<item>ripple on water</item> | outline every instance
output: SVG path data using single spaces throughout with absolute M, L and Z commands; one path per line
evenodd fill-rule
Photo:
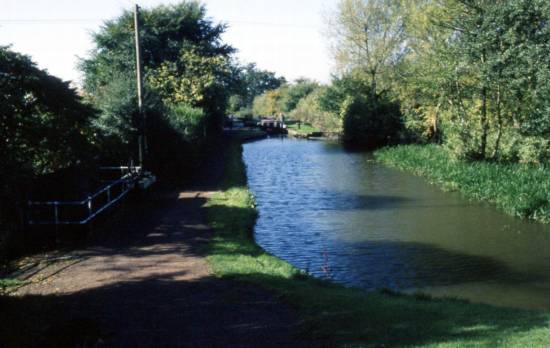
M 338 282 L 367 289 L 390 288 L 400 290 L 419 289 L 437 295 L 450 295 L 484 302 L 550 310 L 550 226 L 522 221 L 502 214 L 484 204 L 473 203 L 463 199 L 457 194 L 444 193 L 419 178 L 378 165 L 369 154 L 347 153 L 337 146 L 324 143 L 294 140 L 269 139 L 244 145 L 243 153 L 250 187 L 258 203 L 259 216 L 255 229 L 255 240 L 266 250 L 319 277 L 329 277 Z M 503 293 L 514 294 L 503 303 Z

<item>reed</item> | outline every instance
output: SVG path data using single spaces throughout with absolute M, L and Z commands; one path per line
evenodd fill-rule
M 430 182 L 448 191 L 458 191 L 469 198 L 492 203 L 506 213 L 521 218 L 526 218 L 546 223 L 550 222 L 550 170 L 546 167 L 523 164 L 511 164 L 485 161 L 471 162 L 456 160 L 441 146 L 433 145 L 403 145 L 381 149 L 375 152 L 376 159 L 386 165 L 424 177 Z

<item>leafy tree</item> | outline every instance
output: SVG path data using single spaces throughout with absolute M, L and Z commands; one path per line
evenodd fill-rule
M 371 149 L 395 143 L 399 140 L 399 134 L 402 128 L 399 105 L 382 95 L 378 95 L 375 100 L 370 99 L 362 96 L 348 96 L 344 101 L 341 107 L 340 116 L 343 123 L 344 140 L 347 145 L 354 147 L 358 147 Z
M 228 61 L 233 49 L 221 41 L 221 35 L 225 29 L 224 25 L 214 24 L 206 16 L 206 8 L 196 1 L 184 1 L 178 4 L 141 10 L 141 44 L 146 85 L 145 90 L 145 106 L 147 117 L 148 137 L 163 139 L 162 134 L 152 134 L 152 132 L 165 132 L 171 123 L 165 119 L 174 114 L 168 111 L 173 108 L 173 104 L 185 103 L 185 108 L 202 108 L 205 128 L 201 133 L 216 134 L 219 130 L 229 95 L 226 87 L 232 83 L 232 76 L 229 72 Z M 119 155 L 132 154 L 139 126 L 135 88 L 133 84 L 135 73 L 133 30 L 133 13 L 126 12 L 119 18 L 106 22 L 102 29 L 94 35 L 95 47 L 89 58 L 82 60 L 81 68 L 84 73 L 84 87 L 87 97 L 102 110 L 102 114 L 97 123 L 99 127 L 112 137 L 109 144 L 116 144 L 125 149 Z M 163 150 L 155 145 L 153 149 Z
M 327 97 L 327 90 L 331 88 L 323 86 L 317 88 L 306 96 L 299 100 L 297 105 L 290 114 L 290 117 L 295 120 L 299 120 L 305 123 L 311 124 L 324 131 L 337 132 L 342 130 L 342 123 L 340 117 L 339 112 L 330 112 L 321 108 L 321 101 Z
M 81 163 L 87 163 L 96 153 L 95 135 L 90 123 L 96 118 L 96 111 L 90 106 L 82 102 L 81 98 L 69 84 L 37 68 L 29 57 L 17 53 L 6 47 L 0 47 L 0 152 L 2 160 L 0 167 L 0 224 L 15 218 L 14 207 L 22 192 L 24 182 L 44 173 L 49 173 Z
M 401 1 L 397 0 L 340 0 L 337 10 L 329 24 L 331 32 L 334 38 L 334 53 L 340 72 L 347 73 L 352 71 L 365 73 L 371 81 L 369 91 L 371 98 L 377 94 L 377 87 L 382 74 L 391 74 L 391 67 L 399 61 L 403 53 L 402 44 L 404 40 L 404 21 Z
M 286 83 L 286 80 L 282 77 L 277 77 L 275 73 L 258 69 L 253 63 L 242 67 L 235 63 L 233 64 L 234 70 L 233 74 L 235 77 L 234 94 L 230 97 L 229 104 L 229 111 L 233 113 L 252 113 L 252 107 L 254 100 L 254 98 L 269 90 L 273 90 L 278 88 Z
M 451 109 L 456 116 L 450 119 L 450 145 L 460 154 L 472 159 L 499 158 L 503 141 L 521 143 L 526 136 L 548 136 L 550 125 L 547 105 L 549 80 L 547 72 L 550 67 L 547 51 L 550 38 L 548 24 L 550 17 L 549 5 L 543 1 L 529 1 L 525 0 L 505 1 L 459 0 L 448 22 L 442 23 L 453 29 L 452 46 L 456 59 L 457 74 L 454 80 L 454 103 Z M 510 151 L 519 151 L 520 146 L 507 146 Z M 517 155 L 508 154 L 506 158 L 512 158 Z
M 253 111 L 254 115 L 265 116 L 274 116 L 283 113 L 284 111 L 283 97 L 285 93 L 286 86 L 274 90 L 270 90 L 259 96 L 254 99 L 253 106 Z
M 312 92 L 319 87 L 319 83 L 308 79 L 302 78 L 296 80 L 294 84 L 289 85 L 288 88 L 282 98 L 284 112 L 288 113 L 294 110 L 298 104 L 301 99 L 306 97 Z
M 72 165 L 93 153 L 93 134 L 90 124 L 95 117 L 95 110 L 84 102 L 69 84 L 41 70 L 26 56 L 16 53 L 5 47 L 0 47 L 0 146 L 3 162 L 2 168 L 13 166 L 18 169 L 9 176 L 12 176 L 24 168 L 32 174 L 37 174 L 49 172 Z

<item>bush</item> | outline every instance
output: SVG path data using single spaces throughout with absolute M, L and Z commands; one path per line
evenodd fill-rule
M 189 141 L 195 140 L 203 135 L 204 122 L 204 111 L 200 108 L 193 107 L 187 104 L 181 103 L 180 104 L 172 105 L 169 109 L 166 116 L 169 125 L 182 136 L 184 140 Z
M 522 144 L 519 148 L 518 154 L 519 162 L 524 163 L 538 164 L 542 164 L 546 165 L 550 164 L 550 140 L 539 137 L 524 137 L 522 140 Z
M 344 141 L 347 145 L 372 149 L 397 142 L 400 133 L 403 127 L 399 105 L 383 96 L 378 96 L 374 99 L 370 99 L 360 96 L 350 96 L 346 98 L 341 107 L 340 115 L 343 121 Z
M 337 114 L 323 110 L 320 106 L 320 100 L 326 88 L 320 87 L 299 101 L 295 109 L 291 112 L 290 117 L 295 120 L 299 120 L 305 123 L 308 123 L 324 131 L 340 132 L 342 128 L 341 120 Z

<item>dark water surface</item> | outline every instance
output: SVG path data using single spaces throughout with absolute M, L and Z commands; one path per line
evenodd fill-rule
M 319 277 L 329 277 L 337 282 L 369 289 L 389 288 L 402 291 L 420 291 L 437 296 L 450 296 L 499 305 L 550 310 L 550 225 L 524 221 L 505 215 L 487 204 L 472 202 L 455 193 L 446 193 L 422 179 L 375 163 L 370 154 L 348 153 L 337 144 L 286 138 L 272 138 L 244 145 L 243 157 L 247 167 L 248 183 L 257 200 L 259 216 L 255 230 L 255 238 L 264 249 Z

